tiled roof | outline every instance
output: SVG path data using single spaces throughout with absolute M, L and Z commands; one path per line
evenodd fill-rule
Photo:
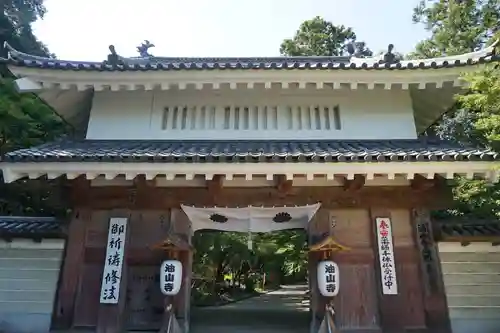
M 371 70 L 394 69 L 402 70 L 421 69 L 432 69 L 458 67 L 496 61 L 500 61 L 500 55 L 495 54 L 494 45 L 482 50 L 461 55 L 429 59 L 404 60 L 394 63 L 384 63 L 380 56 L 369 58 L 358 58 L 347 56 L 335 56 L 281 57 L 162 57 L 128 58 L 120 57 L 121 64 L 115 65 L 104 62 L 75 61 L 54 59 L 29 55 L 16 50 L 6 44 L 6 47 L 9 51 L 9 57 L 3 61 L 11 65 L 36 68 L 82 71 L 154 71 L 187 70 L 241 69 L 254 70 L 258 69 L 263 70 L 270 69 L 274 70 L 297 69 L 330 70 Z
M 316 162 L 372 162 L 407 161 L 454 161 L 497 160 L 499 155 L 489 150 L 462 146 L 445 141 L 426 138 L 410 140 L 335 140 L 313 141 L 266 141 L 250 140 L 214 141 L 176 141 L 164 140 L 160 141 L 140 140 L 101 140 L 61 141 L 49 143 L 36 147 L 18 150 L 5 155 L 4 162 L 62 162 L 67 161 L 142 162 L 301 162 L 305 161 Z
M 448 223 L 444 222 L 438 223 L 437 238 L 444 240 L 449 239 L 453 239 L 470 238 L 468 239 L 491 237 L 496 237 L 500 238 L 500 222 L 484 221 L 470 221 L 466 223 L 462 223 L 452 222 Z
M 6 237 L 11 238 L 15 237 L 30 238 L 59 238 L 63 237 L 63 232 L 61 224 L 56 218 L 50 217 L 31 217 L 9 216 L 0 216 L 0 237 Z

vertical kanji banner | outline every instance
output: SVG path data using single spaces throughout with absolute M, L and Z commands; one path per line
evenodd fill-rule
M 109 225 L 107 247 L 103 273 L 100 297 L 100 303 L 109 304 L 117 304 L 119 298 L 121 278 L 127 227 L 127 218 L 111 218 Z
M 394 254 L 391 222 L 389 218 L 376 218 L 376 228 L 378 244 L 378 251 L 380 267 L 382 288 L 383 294 L 388 295 L 398 295 L 398 290 Z

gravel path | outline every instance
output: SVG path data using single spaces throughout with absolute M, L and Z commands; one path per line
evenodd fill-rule
M 309 331 L 309 304 L 306 285 L 284 285 L 279 289 L 259 296 L 240 301 L 222 306 L 214 307 L 193 308 L 191 312 L 191 332 L 194 333 L 227 333 L 248 333 L 252 332 L 267 333 L 279 333 L 283 332 L 298 333 L 304 333 Z

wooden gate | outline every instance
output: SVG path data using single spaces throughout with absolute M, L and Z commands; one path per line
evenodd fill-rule
M 129 277 L 127 282 L 126 328 L 130 330 L 157 330 L 161 327 L 163 311 L 164 298 L 160 291 L 159 284 L 159 274 L 158 265 L 153 266 L 131 266 L 129 270 Z

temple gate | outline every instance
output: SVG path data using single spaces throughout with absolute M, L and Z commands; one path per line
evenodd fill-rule
M 26 179 L 58 179 L 70 189 L 67 198 L 72 209 L 66 251 L 54 314 L 53 327 L 61 328 L 89 327 L 99 332 L 121 332 L 126 329 L 160 329 L 166 318 L 175 318 L 184 333 L 189 330 L 192 255 L 191 242 L 192 229 L 206 222 L 229 228 L 267 231 L 273 225 L 295 220 L 291 208 L 321 204 L 315 213 L 306 212 L 310 251 L 309 258 L 311 313 L 310 333 L 315 333 L 325 325 L 349 332 L 450 332 L 447 306 L 429 211 L 449 207 L 451 198 L 450 184 L 456 176 L 498 182 L 498 155 L 490 150 L 464 146 L 423 135 L 426 131 L 454 102 L 454 94 L 464 92 L 461 73 L 474 71 L 484 64 L 500 60 L 496 43 L 485 49 L 461 55 L 432 59 L 398 60 L 392 52 L 392 45 L 382 57 L 358 58 L 353 54 L 343 57 L 185 58 L 143 56 L 150 44 L 141 46 L 141 57 L 120 57 L 112 44 L 107 59 L 101 62 L 65 61 L 24 54 L 7 45 L 8 59 L 1 60 L 16 79 L 14 84 L 20 92 L 37 94 L 75 128 L 75 137 L 7 153 L 0 164 L 5 183 Z M 159 286 L 159 268 L 167 254 L 157 248 L 166 244 L 179 250 L 176 256 L 183 266 L 181 289 L 166 307 Z M 290 207 L 273 222 L 260 220 L 257 214 L 224 216 L 236 207 Z M 333 287 L 316 284 L 327 276 L 316 276 L 319 262 L 329 259 L 338 265 L 338 295 L 329 297 Z M 187 213 L 186 207 L 218 207 L 214 221 Z M 123 233 L 114 234 L 112 225 L 123 226 Z M 349 249 L 328 254 L 334 248 Z

